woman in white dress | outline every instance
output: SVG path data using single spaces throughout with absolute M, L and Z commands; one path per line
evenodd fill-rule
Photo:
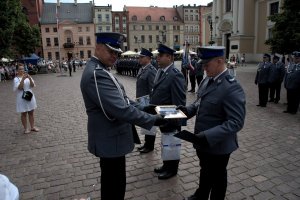
M 30 131 L 38 132 L 39 130 L 38 128 L 34 126 L 34 111 L 37 107 L 36 100 L 31 88 L 35 86 L 35 85 L 34 81 L 30 75 L 24 72 L 24 65 L 19 63 L 17 71 L 17 75 L 14 79 L 14 85 L 13 89 L 17 92 L 16 101 L 16 111 L 21 114 L 21 121 L 24 128 L 24 133 L 26 134 L 32 132 Z M 29 101 L 26 100 L 22 98 L 23 91 L 28 91 L 32 92 L 33 95 L 31 100 Z M 29 122 L 31 129 L 27 129 L 27 116 L 28 114 Z

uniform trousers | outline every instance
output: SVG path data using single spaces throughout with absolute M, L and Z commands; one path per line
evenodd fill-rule
M 195 90 L 196 82 L 196 75 L 192 74 L 189 75 L 191 86 L 191 90 Z
M 197 85 L 199 86 L 201 82 L 203 79 L 203 75 L 196 75 Z
M 230 156 L 230 154 L 219 155 L 215 155 L 203 152 L 196 150 L 200 165 L 201 168 L 200 173 L 199 187 L 194 194 L 197 198 L 197 200 L 208 200 L 210 195 L 210 200 L 224 200 L 226 192 L 227 186 L 227 166 Z
M 287 100 L 288 104 L 287 107 L 287 111 L 291 113 L 297 113 L 299 107 L 300 101 L 300 89 L 287 89 Z
M 273 101 L 278 102 L 280 99 L 281 83 L 281 81 L 276 82 L 272 83 L 270 85 L 270 100 L 275 100 Z
M 179 160 L 165 160 L 167 161 L 163 161 L 163 168 L 165 171 L 176 172 L 177 174 L 179 164 Z M 145 135 L 145 140 L 144 147 L 145 147 L 152 150 L 154 149 L 155 141 L 156 136 L 150 135 Z
M 259 94 L 259 105 L 262 106 L 266 106 L 267 102 L 268 102 L 268 98 L 269 88 L 268 84 L 258 84 Z
M 126 164 L 125 155 L 120 157 L 106 158 L 100 157 L 101 180 L 101 199 L 104 200 L 124 200 L 126 188 Z

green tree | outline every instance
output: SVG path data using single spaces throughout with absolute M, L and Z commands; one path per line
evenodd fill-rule
M 300 51 L 300 10 L 299 12 L 300 4 L 300 0 L 284 0 L 281 13 L 276 14 L 269 17 L 270 20 L 276 23 L 272 29 L 272 38 L 268 39 L 265 43 L 270 46 L 272 53 L 289 54 L 294 51 Z
M 30 26 L 30 25 L 26 16 L 23 12 L 20 0 L 1 0 L 0 3 L 0 57 L 7 57 L 14 58 L 19 57 L 22 55 L 27 55 L 34 52 L 36 47 L 40 46 L 40 32 L 38 26 Z

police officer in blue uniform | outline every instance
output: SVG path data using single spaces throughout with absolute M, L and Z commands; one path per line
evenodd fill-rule
M 269 78 L 271 66 L 270 60 L 271 56 L 268 54 L 264 54 L 263 58 L 263 62 L 259 63 L 256 76 L 255 79 L 255 84 L 258 85 L 259 95 L 259 104 L 256 106 L 265 107 L 266 107 L 268 101 L 269 87 Z
M 283 111 L 285 112 L 283 113 L 296 114 L 298 111 L 300 100 L 300 53 L 299 51 L 295 51 L 292 55 L 294 56 L 293 61 L 294 59 L 294 63 L 291 63 L 287 70 L 287 72 L 285 78 L 285 87 L 287 91 L 287 110 Z
M 269 102 L 273 102 L 277 104 L 279 102 L 280 98 L 281 85 L 285 74 L 285 67 L 283 63 L 279 60 L 279 56 L 275 54 L 273 57 L 273 62 L 270 69 L 270 73 L 268 81 L 269 83 L 270 88 L 270 92 L 269 96 L 270 96 Z
M 149 130 L 154 125 L 160 125 L 166 122 L 160 115 L 152 115 L 141 111 L 133 105 L 133 101 L 129 100 L 122 85 L 109 71 L 109 67 L 113 66 L 122 50 L 120 49 L 124 36 L 118 33 L 104 32 L 106 33 L 96 33 L 96 46 L 94 55 L 87 64 L 82 75 L 80 86 L 88 117 L 88 122 L 87 126 L 88 132 L 88 149 L 90 153 L 100 158 L 101 178 L 101 200 L 124 200 L 126 185 L 126 180 L 125 155 L 131 152 L 134 147 L 132 128 L 132 124 L 137 125 Z
M 155 67 L 151 64 L 151 59 L 153 55 L 149 50 L 142 48 L 140 53 L 139 56 L 139 63 L 141 67 L 137 75 L 136 90 L 136 98 L 139 98 L 143 96 L 150 95 L 151 92 L 154 84 L 154 79 L 156 75 L 157 71 Z M 154 150 L 154 143 L 147 140 L 147 136 L 148 138 L 150 134 L 151 135 L 155 134 L 155 128 L 152 128 L 150 131 L 143 129 L 141 131 L 145 136 L 145 141 L 146 141 L 144 145 L 138 148 L 139 152 L 142 153 L 148 153 Z
M 207 75 L 199 87 L 197 94 L 197 100 L 189 106 L 177 106 L 181 110 L 190 118 L 196 116 L 194 132 L 199 139 L 199 142 L 193 144 L 200 162 L 200 176 L 199 187 L 194 194 L 186 199 L 189 200 L 202 200 L 213 199 L 220 200 L 225 198 L 227 183 L 227 166 L 231 153 L 238 148 L 237 136 L 237 132 L 241 130 L 244 124 L 245 116 L 245 94 L 241 86 L 229 73 L 225 65 L 224 51 L 225 47 L 219 46 L 210 46 L 206 47 L 201 47 L 198 52 L 204 69 Z
M 185 105 L 186 101 L 185 83 L 185 79 L 183 75 L 174 65 L 174 53 L 176 51 L 162 44 L 159 44 L 158 49 L 157 61 L 159 69 L 155 78 L 154 83 L 153 89 L 150 98 L 150 104 L 157 105 Z M 179 159 L 173 159 L 163 158 L 163 166 L 154 169 L 154 172 L 158 174 L 158 179 L 168 179 L 176 175 L 178 170 Z M 174 135 L 175 131 L 181 130 L 182 120 L 170 120 L 169 123 L 163 126 L 160 126 L 160 130 L 162 134 Z M 154 144 L 155 140 L 155 136 L 148 136 L 146 143 L 150 142 Z M 162 145 L 162 152 L 164 151 L 164 147 Z

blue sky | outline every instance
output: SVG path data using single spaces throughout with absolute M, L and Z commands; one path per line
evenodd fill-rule
M 110 4 L 112 5 L 112 10 L 115 11 L 122 11 L 125 3 L 128 6 L 139 6 L 146 7 L 150 6 L 169 7 L 173 7 L 173 5 L 182 5 L 184 1 L 184 5 L 188 5 L 188 4 L 192 5 L 196 4 L 197 5 L 206 5 L 211 2 L 213 1 L 211 0 L 201 0 L 195 1 L 187 0 L 181 1 L 183 0 L 174 0 L 170 1 L 166 0 L 150 0 L 152 1 L 146 0 L 128 0 L 124 1 L 120 0 L 93 0 L 95 1 L 95 5 L 100 6 L 104 6 Z M 86 3 L 90 1 L 91 0 L 77 0 L 78 3 Z M 68 2 L 66 3 L 74 2 L 74 0 L 60 0 L 60 2 Z M 43 0 L 46 2 L 50 2 L 54 3 L 58 1 L 56 0 Z

